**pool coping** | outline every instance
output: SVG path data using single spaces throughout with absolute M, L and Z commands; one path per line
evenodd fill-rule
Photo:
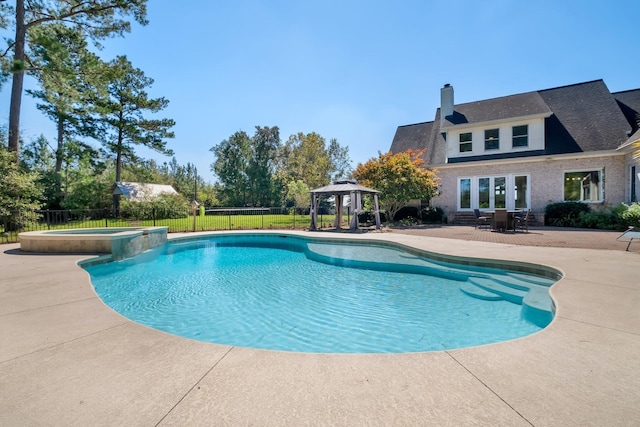
M 358 425 L 368 424 L 505 425 L 628 425 L 640 418 L 638 377 L 640 346 L 640 284 L 637 279 L 640 255 L 632 252 L 520 246 L 386 233 L 347 235 L 350 239 L 381 239 L 427 251 L 472 258 L 476 257 L 543 264 L 563 272 L 564 277 L 550 289 L 556 304 L 556 317 L 548 328 L 533 335 L 508 342 L 456 350 L 395 355 L 332 355 L 276 352 L 202 343 L 165 334 L 128 321 L 104 305 L 94 293 L 87 274 L 75 265 L 87 256 L 23 254 L 13 245 L 4 245 L 0 263 L 4 275 L 0 289 L 0 399 L 6 409 L 0 415 L 0 424 L 104 424 L 150 425 L 259 424 L 263 425 L 306 424 Z M 324 233 L 286 232 L 312 238 Z

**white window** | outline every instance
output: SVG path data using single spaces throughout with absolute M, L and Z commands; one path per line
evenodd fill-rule
M 523 147 L 528 147 L 528 125 L 522 125 L 520 126 L 512 126 L 512 148 Z
M 461 133 L 459 136 L 459 150 L 461 153 L 464 152 L 468 152 L 472 151 L 472 134 L 473 133 L 470 132 L 466 133 Z
M 603 191 L 603 170 L 583 170 L 583 171 L 564 172 L 564 201 L 600 202 L 604 200 Z
M 499 139 L 499 129 L 491 129 L 485 130 L 485 150 L 497 150 L 500 148 Z

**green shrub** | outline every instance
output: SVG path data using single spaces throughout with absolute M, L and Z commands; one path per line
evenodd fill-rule
M 15 153 L 8 151 L 4 146 L 0 146 L 0 224 L 4 232 L 25 230 L 34 225 L 40 217 L 32 211 L 39 209 L 43 205 L 40 201 L 42 194 L 42 190 L 38 182 L 38 173 L 25 171 L 15 163 Z
M 186 217 L 191 213 L 191 209 L 189 203 L 183 196 L 174 194 L 162 194 L 153 200 L 149 201 L 130 202 L 125 200 L 121 201 L 120 208 L 120 214 L 122 218 L 133 220 L 169 219 L 182 218 Z
M 553 203 L 546 206 L 545 211 L 545 224 L 548 225 L 564 227 L 578 227 L 580 223 L 580 214 L 583 213 L 585 214 L 591 212 L 591 208 L 587 204 L 580 202 L 562 202 L 558 203 Z
M 419 216 L 419 208 L 415 206 L 405 206 L 397 211 L 393 219 L 395 221 L 401 222 L 403 219 L 408 218 L 415 218 Z
M 593 211 L 588 213 L 583 212 L 579 214 L 578 220 L 576 225 L 577 227 L 610 230 L 616 230 L 621 228 L 621 223 L 620 218 L 615 212 L 599 212 Z
M 548 205 L 545 210 L 545 223 L 548 225 L 566 227 L 576 227 L 609 230 L 622 230 L 630 226 L 640 226 L 640 206 L 637 202 L 629 206 L 623 203 L 603 211 L 592 211 L 588 205 L 580 202 L 562 202 Z
M 375 213 L 372 211 L 367 211 L 360 213 L 358 216 L 359 223 L 365 225 L 363 224 L 368 224 L 370 225 L 375 224 Z M 385 212 L 379 212 L 380 219 L 381 223 L 385 223 L 386 221 L 386 216 Z
M 417 218 L 409 216 L 407 216 L 399 221 L 401 225 L 406 226 L 410 226 L 417 225 L 421 223 L 421 220 Z
M 422 209 L 421 214 L 421 218 L 423 222 L 430 223 L 439 223 L 443 222 L 444 212 L 442 208 L 438 207 L 427 207 Z
M 620 215 L 623 221 L 625 226 L 640 227 L 640 203 L 635 202 L 630 205 L 623 205 L 625 209 Z

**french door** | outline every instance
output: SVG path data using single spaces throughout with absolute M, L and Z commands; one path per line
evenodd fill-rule
M 520 175 L 511 174 L 507 175 L 468 177 L 458 178 L 458 210 L 462 211 L 467 210 L 479 209 L 490 210 L 504 208 L 512 210 L 517 209 L 529 209 L 530 203 L 530 176 L 524 174 Z

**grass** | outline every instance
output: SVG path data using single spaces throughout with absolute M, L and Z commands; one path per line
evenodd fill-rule
M 195 231 L 270 229 L 299 229 L 309 227 L 311 220 L 310 215 L 276 214 L 240 214 L 236 215 L 214 215 L 196 216 Z M 28 231 L 79 228 L 125 227 L 134 226 L 167 226 L 169 232 L 182 232 L 194 230 L 194 216 L 182 217 L 183 218 L 137 220 L 113 219 L 86 219 L 70 221 L 60 224 L 38 223 L 18 231 L 3 232 L 0 238 L 1 243 L 18 242 L 18 233 Z M 320 226 L 327 226 L 333 224 L 336 215 L 319 215 L 318 220 Z

